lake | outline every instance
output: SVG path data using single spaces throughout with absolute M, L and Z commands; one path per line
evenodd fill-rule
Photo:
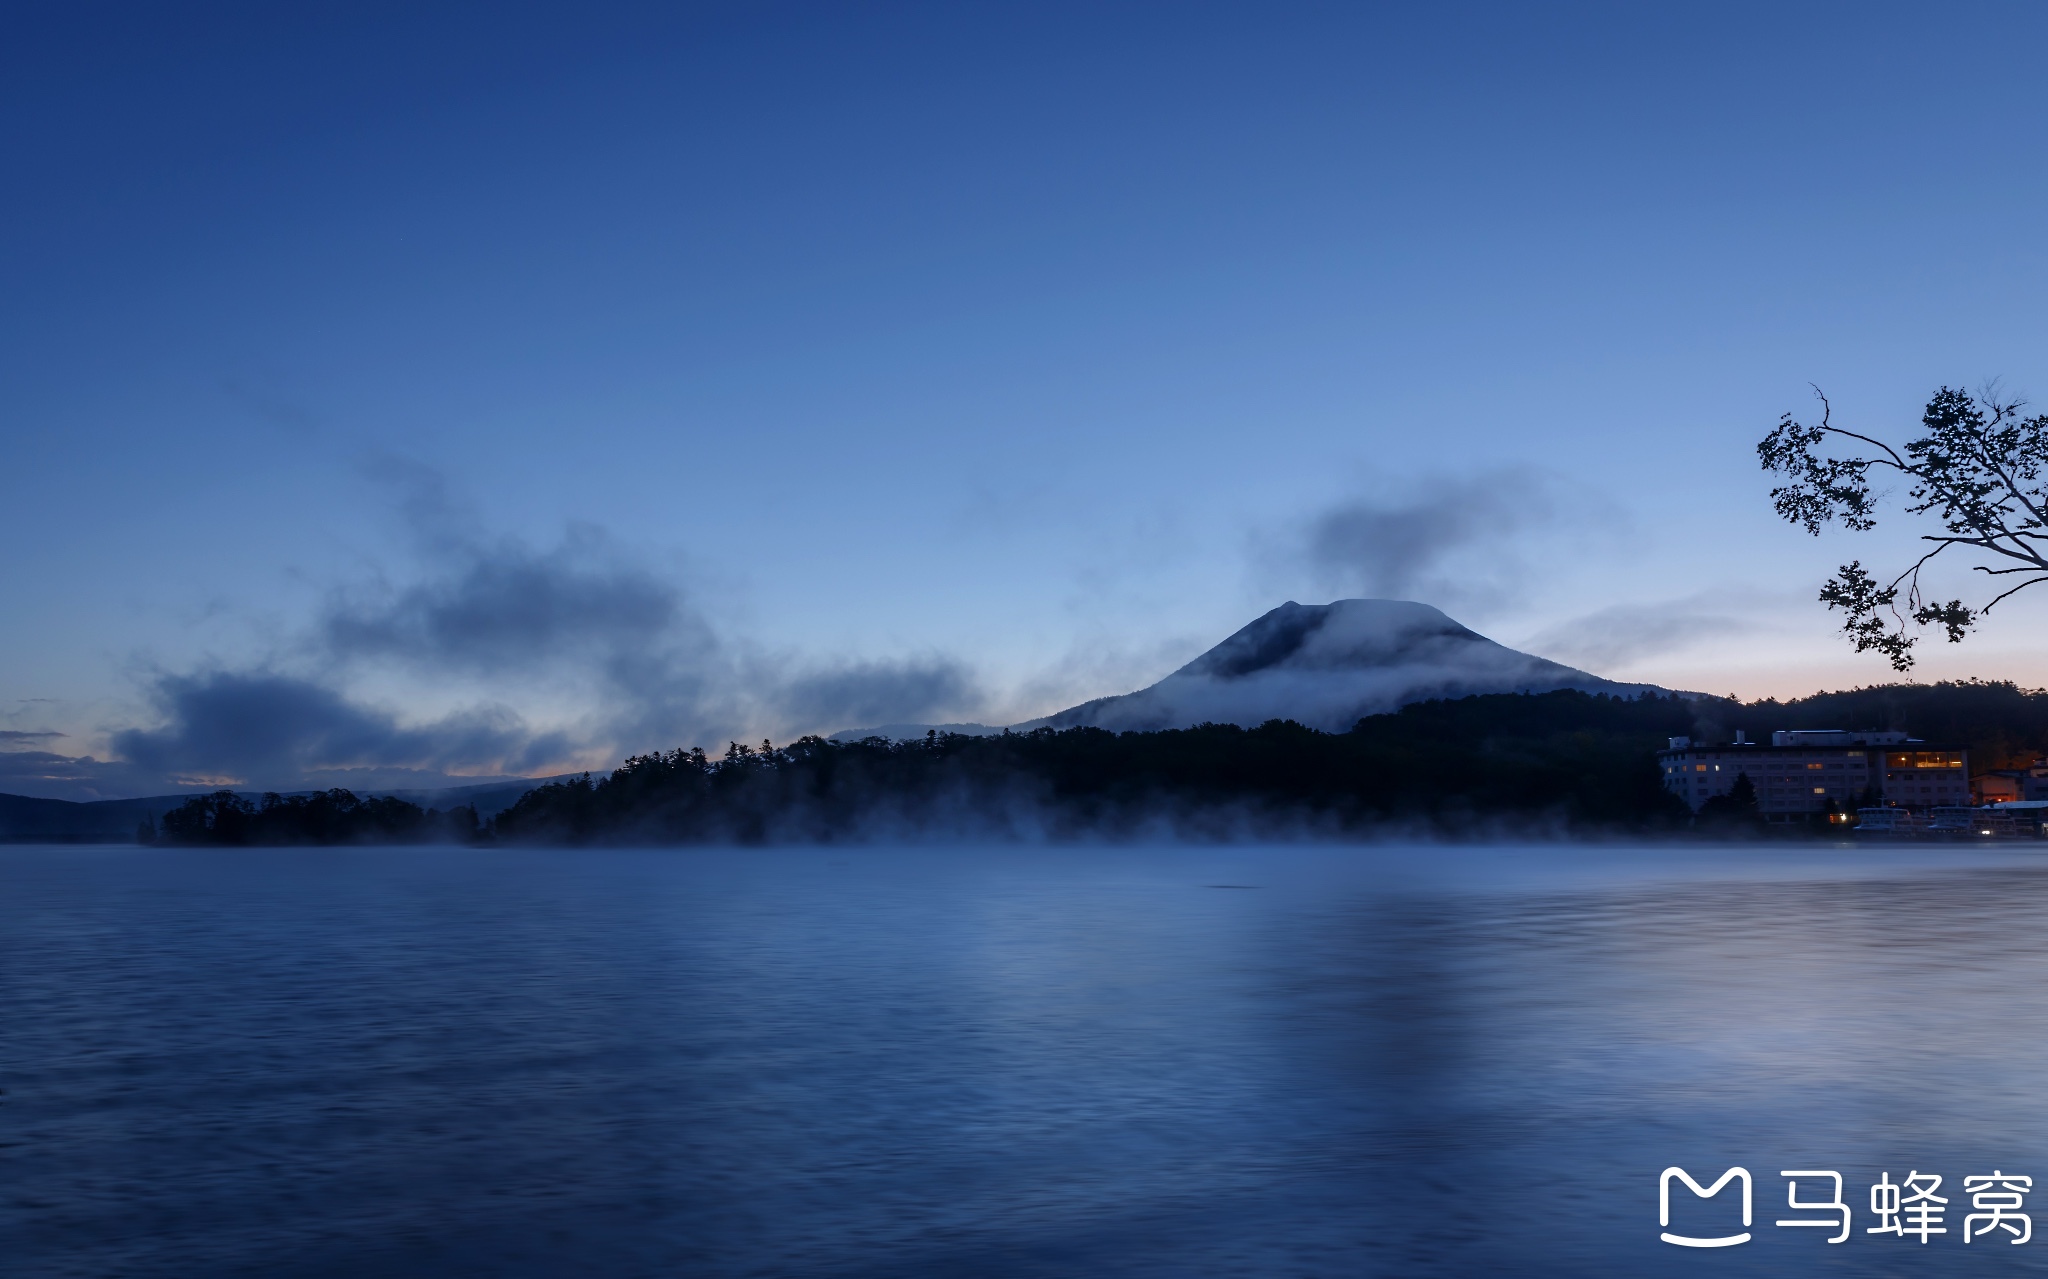
M 625 851 L 0 849 L 0 1272 L 39 1276 L 624 1276 L 1933 1275 L 2048 1271 L 2048 1239 L 1962 1238 L 1966 1175 L 2048 1175 L 2048 847 L 1943 849 L 1536 847 L 837 848 Z M 1752 1241 L 1716 1250 L 1660 1243 L 1658 1174 L 1674 1164 L 1705 1182 L 1741 1165 L 1754 1182 Z M 1946 1235 L 1871 1234 L 1870 1185 L 1940 1173 Z M 1787 1226 L 1785 1169 L 1841 1172 L 1854 1233 Z M 1739 1230 L 1739 1186 L 1706 1201 L 1674 1182 L 1671 1232 L 1718 1238 Z

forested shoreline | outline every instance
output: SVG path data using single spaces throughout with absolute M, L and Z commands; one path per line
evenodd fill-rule
M 1663 791 L 1652 753 L 1693 721 L 1689 706 L 1679 697 L 1616 698 L 1568 692 L 1420 703 L 1333 735 L 1279 720 L 1249 730 L 1225 724 L 1147 733 L 1082 728 L 980 737 L 932 734 L 922 741 L 832 742 L 809 737 L 784 747 L 732 745 L 720 759 L 687 750 L 635 757 L 603 779 L 584 778 L 537 788 L 497 818 L 494 834 L 505 841 L 546 843 L 823 841 L 921 832 L 1030 838 L 1358 833 L 1392 825 L 1467 831 L 1508 820 L 1581 830 L 1662 831 L 1683 827 L 1689 814 Z
M 925 836 L 1000 838 L 1358 836 L 1389 828 L 1469 834 L 1499 828 L 1656 833 L 1685 829 L 1691 815 L 1662 788 L 1653 752 L 1695 722 L 1692 703 L 1674 696 L 1615 697 L 1562 692 L 1427 702 L 1363 720 L 1349 733 L 1324 733 L 1282 720 L 1249 729 L 1224 724 L 1148 733 L 1081 728 L 981 737 L 932 733 L 923 740 L 836 742 L 810 736 L 784 746 L 730 744 L 720 757 L 688 749 L 631 757 L 610 774 L 538 786 L 487 824 L 463 809 L 451 817 L 393 798 L 359 798 L 346 791 L 250 802 L 227 791 L 193 798 L 164 818 L 159 839 L 166 843 L 278 845 L 355 843 L 490 842 L 530 844 L 823 842 Z
M 1324 733 L 1282 720 L 1249 729 L 1223 724 L 1140 734 L 1087 728 L 978 736 L 932 734 L 921 740 L 836 742 L 810 736 L 784 746 L 731 744 L 719 757 L 694 748 L 631 757 L 609 774 L 537 786 L 489 822 L 468 807 L 436 812 L 399 799 L 333 792 L 250 801 L 225 791 L 188 800 L 148 833 L 164 843 L 278 845 L 369 843 L 638 844 L 813 842 L 948 836 L 1008 839 L 1316 837 L 1369 837 L 1377 833 L 1647 835 L 1746 830 L 1740 815 L 1715 810 L 1701 821 L 1663 787 L 1654 754 L 1674 735 L 1722 738 L 1740 727 L 1755 738 L 1784 727 L 1909 727 L 1922 738 L 1971 747 L 1984 768 L 2032 757 L 2048 742 L 2048 694 L 2003 683 L 1879 686 L 1781 703 L 1651 694 L 1623 697 L 1568 691 L 1428 701 L 1360 720 L 1348 733 Z

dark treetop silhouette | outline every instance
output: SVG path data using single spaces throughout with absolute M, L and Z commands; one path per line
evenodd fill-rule
M 442 813 L 390 796 L 359 797 L 344 788 L 303 795 L 264 794 L 260 806 L 228 790 L 192 797 L 163 816 L 160 837 L 153 830 L 147 842 L 161 841 L 174 844 L 265 845 L 432 842 L 476 839 L 481 831 L 474 807 L 460 807 Z
M 1821 601 L 1848 614 L 1843 626 L 1858 651 L 1879 650 L 1899 672 L 1910 669 L 1917 637 L 1907 627 L 1941 624 L 1951 642 L 1960 642 L 1975 620 L 2005 598 L 2048 578 L 2048 416 L 2020 417 L 2024 401 L 2004 399 L 1991 389 L 1978 398 L 1944 387 L 1928 403 L 1921 422 L 1926 433 L 1897 449 L 1876 439 L 1831 425 L 1831 407 L 1816 387 L 1824 412 L 1818 425 L 1800 425 L 1789 412 L 1757 448 L 1763 469 L 1789 477 L 1770 494 L 1780 516 L 1818 536 L 1822 524 L 1838 519 L 1855 532 L 1874 528 L 1878 496 L 1869 487 L 1872 469 L 1893 471 L 1909 482 L 1907 514 L 1933 517 L 1943 531 L 1921 536 L 1932 548 L 1883 584 L 1857 561 L 1844 565 L 1820 593 Z M 1920 584 L 1921 569 L 1943 553 L 1959 547 L 1985 561 L 1970 565 L 1990 578 L 1999 591 L 1981 607 L 1923 599 Z M 1825 456 L 1816 451 L 1831 435 L 1862 443 L 1874 451 L 1843 457 Z

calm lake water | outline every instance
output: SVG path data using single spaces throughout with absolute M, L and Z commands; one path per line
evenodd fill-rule
M 2039 851 L 1549 848 L 894 849 L 547 852 L 0 849 L 0 1265 L 8 1275 L 970 1276 L 2003 1274 L 2048 1272 L 2048 1226 L 2028 1245 L 1961 1239 L 1966 1174 L 2031 1174 L 2048 1211 L 2048 845 Z M 1755 1176 L 1753 1242 L 1710 1252 L 1659 1243 L 1657 1174 L 1675 1163 L 1705 1181 L 1738 1164 Z M 1950 1231 L 1931 1240 L 1866 1234 L 1870 1183 L 1939 1172 Z M 1787 1228 L 1783 1168 L 1841 1171 L 1856 1233 Z M 1672 1229 L 1710 1236 L 1739 1231 L 1736 1187 L 1707 1202 L 1676 1186 Z

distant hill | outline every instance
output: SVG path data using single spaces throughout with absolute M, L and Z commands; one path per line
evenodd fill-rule
M 184 801 L 185 795 L 148 797 L 135 799 L 77 802 L 0 794 L 0 842 L 118 842 L 132 840 L 141 821 L 155 818 Z

